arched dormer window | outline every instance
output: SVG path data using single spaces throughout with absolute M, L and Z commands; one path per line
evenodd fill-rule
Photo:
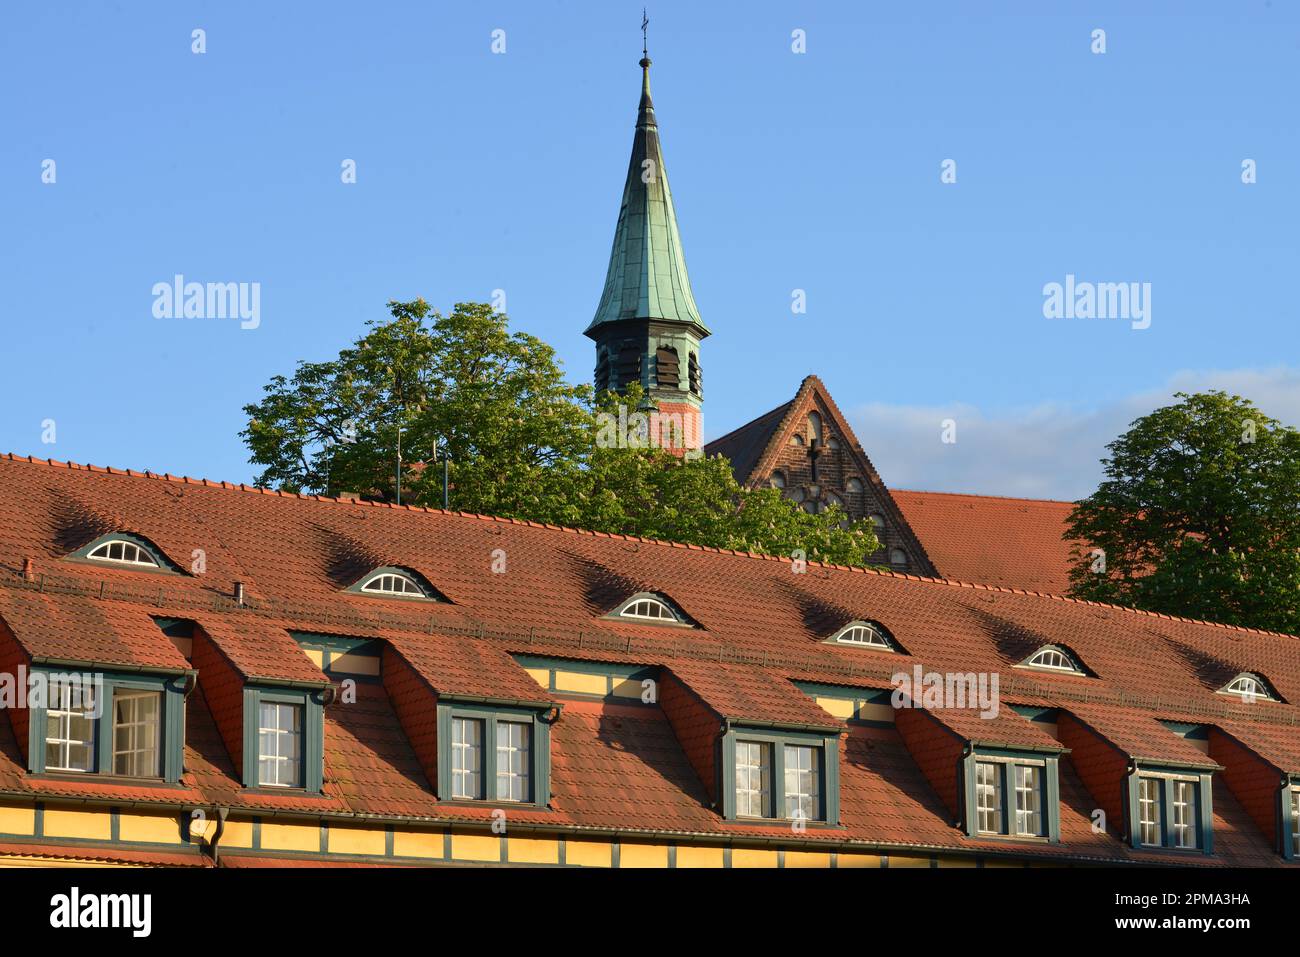
M 354 585 L 349 590 L 367 595 L 381 597 L 436 601 L 441 596 L 419 576 L 410 570 L 397 567 L 382 567 L 371 572 Z
M 1054 645 L 1048 645 L 1039 649 L 1021 663 L 1018 667 L 1047 671 L 1080 674 L 1086 673 L 1076 659 L 1068 652 Z
M 1260 699 L 1277 701 L 1281 700 L 1268 682 L 1258 674 L 1246 672 L 1240 674 L 1218 691 L 1218 693 L 1239 697 L 1245 702 L 1250 703 Z
M 638 621 L 662 624 L 691 625 L 691 623 L 680 609 L 663 595 L 652 593 L 639 593 L 626 600 L 610 613 L 609 617 L 630 619 Z
M 173 570 L 171 565 L 156 546 L 141 537 L 127 533 L 112 533 L 100 537 L 73 553 L 72 557 L 94 562 L 145 570 Z
M 902 651 L 900 647 L 887 630 L 876 622 L 861 620 L 857 620 L 846 625 L 828 639 L 829 643 L 850 645 L 894 652 Z

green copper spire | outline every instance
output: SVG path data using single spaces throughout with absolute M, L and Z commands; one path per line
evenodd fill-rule
M 633 147 L 603 293 L 597 311 L 585 334 L 596 339 L 597 326 L 627 320 L 650 319 L 694 325 L 700 339 L 710 334 L 700 318 L 690 284 L 666 169 L 664 165 L 649 83 L 650 58 L 644 56 L 640 63 L 643 70 L 642 91 Z

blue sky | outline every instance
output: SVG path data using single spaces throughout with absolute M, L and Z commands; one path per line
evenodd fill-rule
M 1300 425 L 1296 281 L 1300 143 L 1293 99 L 1300 86 L 1300 13 L 1295 2 L 1133 3 L 657 3 L 650 8 L 654 96 L 695 295 L 713 337 L 704 343 L 705 433 L 714 437 L 784 401 L 814 371 L 827 383 L 889 485 L 1058 498 L 1088 493 L 1106 440 L 1179 387 L 1221 386 L 1247 393 L 1278 418 Z M 0 16 L 0 210 L 5 400 L 0 406 L 0 450 L 234 480 L 254 477 L 239 438 L 243 408 L 271 376 L 335 354 L 392 300 L 422 296 L 440 308 L 505 290 L 512 323 L 554 344 L 574 380 L 590 380 L 593 350 L 581 333 L 599 300 L 635 120 L 640 58 L 639 3 L 9 2 Z M 1096 282 L 1151 282 L 1151 324 L 1043 318 L 1043 286 L 1069 275 Z M 178 273 L 197 281 L 261 283 L 261 323 L 153 318 L 152 286 Z M 941 419 L 957 420 L 957 444 L 940 443 Z M 1258 183 L 1241 183 L 1242 160 L 1256 160 Z M 940 183 L 940 164 L 955 159 L 957 183 Z M 344 159 L 357 161 L 357 183 L 339 181 Z M 206 30 L 207 53 L 191 53 L 193 29 Z M 791 313 L 794 289 L 806 290 L 807 314 Z M 1096 28 L 1106 31 L 1106 53 L 1090 52 Z M 56 161 L 56 183 L 42 183 L 43 160 Z M 791 51 L 793 30 L 806 31 L 806 53 Z M 506 53 L 490 50 L 495 29 L 505 30 Z M 56 442 L 42 442 L 46 419 L 56 422 Z

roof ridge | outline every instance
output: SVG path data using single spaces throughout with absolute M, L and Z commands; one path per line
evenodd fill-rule
M 790 557 L 736 549 L 731 549 L 557 525 L 510 517 L 446 509 L 288 492 L 220 481 L 174 476 L 169 473 L 95 466 L 13 453 L 2 453 L 0 459 L 21 463 L 191 485 L 348 506 L 365 506 L 383 509 L 444 515 L 483 521 L 533 527 L 583 536 L 589 536 L 767 561 L 787 563 Z M 1231 631 L 1300 640 L 1299 635 L 1174 615 L 1131 607 L 1020 588 L 917 575 L 874 566 L 850 566 L 808 559 L 806 566 L 853 573 L 870 574 L 928 584 L 1034 597 L 1113 610 L 1166 620 L 1213 627 Z
M 921 495 L 934 495 L 950 497 L 957 497 L 1016 502 L 1045 503 L 1069 505 L 1073 506 L 1077 502 L 1070 500 L 1064 500 L 1015 496 L 988 495 L 977 493 L 955 492 L 915 489 L 892 488 L 890 492 L 902 492 L 906 494 Z

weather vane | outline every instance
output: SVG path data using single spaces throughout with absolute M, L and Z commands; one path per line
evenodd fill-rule
M 643 20 L 641 26 L 643 34 L 643 57 L 648 57 L 648 18 L 645 7 L 643 7 Z

